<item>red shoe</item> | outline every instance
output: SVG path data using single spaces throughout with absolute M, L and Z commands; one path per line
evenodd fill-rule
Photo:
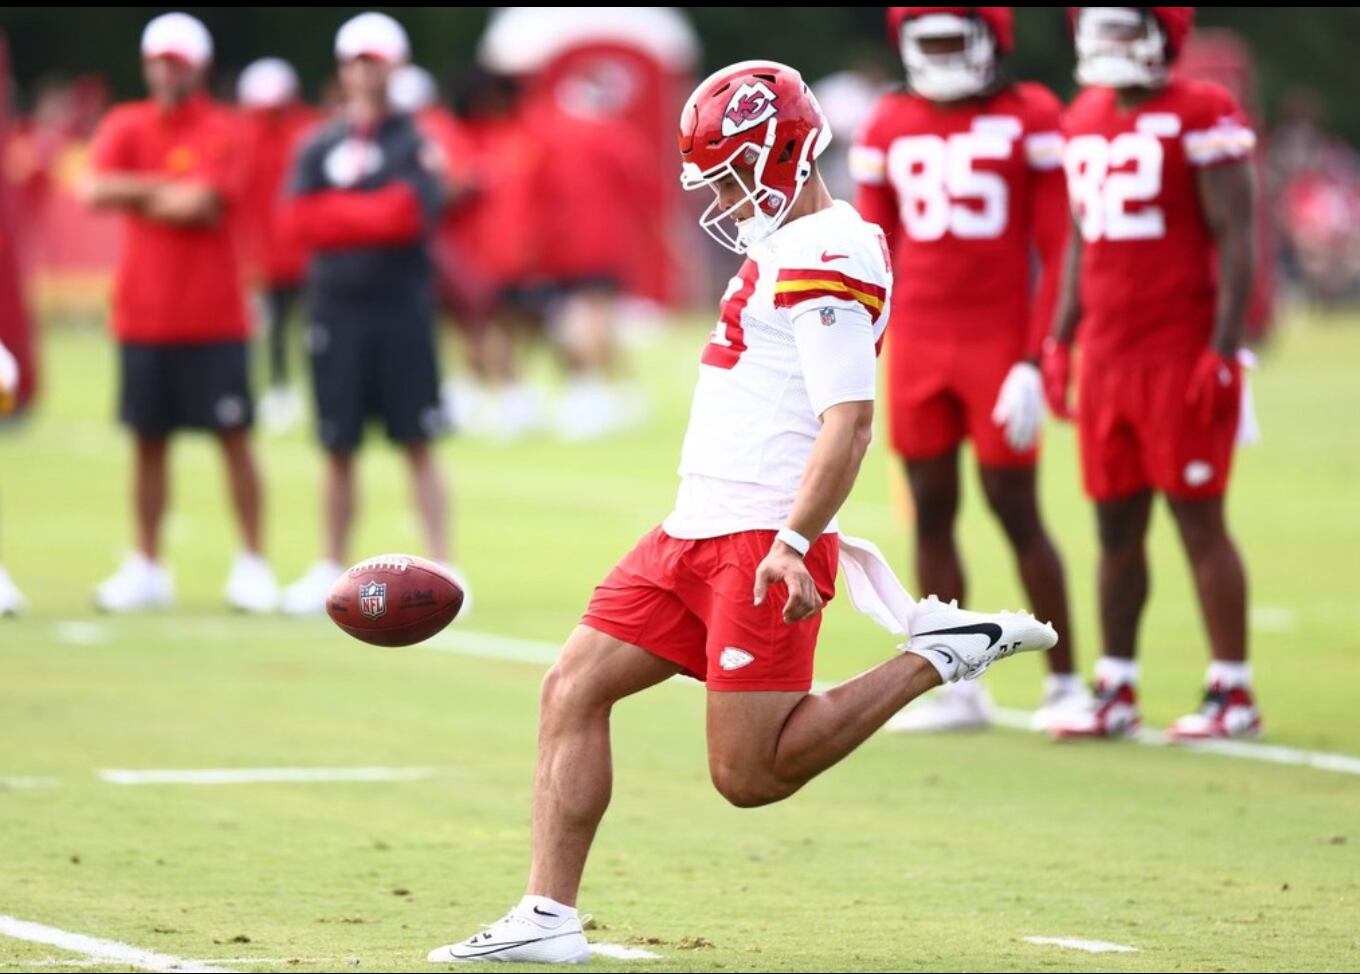
M 1261 717 L 1249 688 L 1243 687 L 1223 688 L 1215 685 L 1206 689 L 1203 702 L 1197 712 L 1181 717 L 1172 724 L 1167 733 L 1168 740 L 1183 742 L 1260 736 L 1262 726 Z
M 1128 683 L 1111 686 L 1097 682 L 1091 699 L 1086 706 L 1056 714 L 1048 721 L 1047 731 L 1055 739 L 1092 738 L 1115 738 L 1131 736 L 1139 730 L 1141 721 L 1134 686 Z

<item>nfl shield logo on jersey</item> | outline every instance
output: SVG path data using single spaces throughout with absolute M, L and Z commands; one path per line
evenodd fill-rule
M 358 590 L 359 608 L 362 615 L 369 619 L 375 619 L 384 615 L 387 608 L 385 583 L 370 582 L 360 586 Z
M 836 320 L 836 314 L 834 308 L 825 307 L 820 310 L 820 321 L 823 326 L 829 327 L 835 324 Z

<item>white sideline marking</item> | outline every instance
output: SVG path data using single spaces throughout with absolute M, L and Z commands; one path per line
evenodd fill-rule
M 0 790 L 10 789 L 15 790 L 35 789 L 59 787 L 62 783 L 60 778 L 52 777 L 9 777 L 0 779 Z
M 182 958 L 146 950 L 115 941 L 98 939 L 19 919 L 10 916 L 0 915 L 0 934 L 14 939 L 56 947 L 101 962 L 123 964 L 144 970 L 162 972 L 198 972 L 202 974 L 222 974 L 230 969 L 201 964 Z
M 1127 953 L 1138 952 L 1138 948 L 1108 942 L 1073 938 L 1062 938 L 1032 936 L 1023 938 L 1027 943 L 1043 946 L 1053 946 L 1081 951 L 1089 953 Z
M 54 625 L 54 634 L 57 640 L 69 644 L 89 646 L 101 644 L 108 641 L 108 633 L 106 627 L 100 623 L 84 621 L 60 621 Z
M 290 782 L 343 782 L 406 781 L 430 778 L 437 774 L 437 769 L 425 767 L 400 768 L 378 767 L 326 768 L 242 768 L 166 770 L 99 769 L 95 775 L 105 783 L 121 785 L 182 784 L 205 785 Z
M 660 955 L 650 951 L 618 944 L 602 943 L 590 943 L 590 948 L 592 955 L 617 960 L 657 960 L 662 959 Z
M 1178 749 L 1235 758 L 1356 775 L 1360 775 L 1360 756 L 1314 751 L 1247 741 L 1228 740 L 1175 744 Z M 438 651 L 483 658 L 549 664 L 558 657 L 559 645 L 554 643 L 462 630 L 447 630 L 435 638 L 411 648 Z M 1034 732 L 1032 711 L 1010 708 L 994 708 L 995 723 L 1006 728 Z M 1135 739 L 1137 743 L 1149 746 L 1169 746 L 1164 733 L 1145 728 Z M 832 684 L 817 682 L 812 689 L 821 691 Z M 687 678 L 677 678 L 692 684 Z

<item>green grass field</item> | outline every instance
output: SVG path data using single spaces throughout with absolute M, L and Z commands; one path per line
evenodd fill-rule
M 100 334 L 59 331 L 46 344 L 48 395 L 31 423 L 0 437 L 0 532 L 4 561 L 31 599 L 28 615 L 0 623 L 0 914 L 239 971 L 425 970 L 424 953 L 498 917 L 523 891 L 537 687 L 552 645 L 570 630 L 595 580 L 667 510 L 701 332 L 688 327 L 637 353 L 639 367 L 658 401 L 647 428 L 599 446 L 572 449 L 547 440 L 505 448 L 453 439 L 441 449 L 457 490 L 460 558 L 476 588 L 475 614 L 423 648 L 380 650 L 345 638 L 327 622 L 232 617 L 219 599 L 233 543 L 214 450 L 194 439 L 178 445 L 168 551 L 181 599 L 174 613 L 138 618 L 95 617 L 89 595 L 128 542 L 126 443 L 111 421 L 113 349 Z M 591 967 L 663 970 L 1352 970 L 1360 953 L 1360 776 L 1135 744 L 1059 746 L 1017 730 L 922 740 L 882 735 L 786 803 L 750 812 L 729 808 L 709 785 L 702 739 L 703 693 L 676 681 L 619 705 L 615 718 L 616 794 L 586 876 L 581 907 L 595 916 L 594 940 L 653 950 L 662 959 L 641 964 L 594 960 Z M 1241 454 L 1230 509 L 1251 573 L 1255 672 L 1271 744 L 1360 755 L 1360 514 L 1360 326 L 1302 322 L 1284 331 L 1255 382 L 1265 443 Z M 1206 653 L 1185 567 L 1163 509 L 1154 526 L 1154 590 L 1143 638 L 1144 719 L 1158 727 L 1195 704 Z M 303 433 L 261 443 L 269 490 L 269 554 L 285 581 L 299 574 L 316 554 L 318 456 Z M 1073 579 L 1078 650 L 1088 672 L 1095 646 L 1091 515 L 1078 490 L 1072 431 L 1055 430 L 1043 475 L 1046 504 Z M 97 777 L 98 769 L 424 767 L 429 776 L 409 781 L 117 786 Z M 398 458 L 376 442 L 364 462 L 363 518 L 353 556 L 417 546 Z M 845 530 L 872 538 L 905 571 L 908 542 L 889 456 L 879 441 L 841 520 Z M 976 606 L 1013 607 L 1021 602 L 1008 558 L 970 480 L 964 528 Z M 892 652 L 888 637 L 840 599 L 827 610 L 817 676 L 840 680 Z M 0 936 L 0 970 L 129 969 L 38 944 Z M 987 678 L 995 699 L 1014 708 L 1035 705 L 1042 663 L 1029 658 L 1000 665 Z M 1026 942 L 1033 936 L 1095 939 L 1137 947 L 1137 953 L 1095 955 Z

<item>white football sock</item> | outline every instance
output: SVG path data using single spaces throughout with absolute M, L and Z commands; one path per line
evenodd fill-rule
M 1223 689 L 1245 688 L 1250 682 L 1250 665 L 1245 662 L 1229 662 L 1214 660 L 1209 664 L 1206 674 L 1206 686 L 1217 686 Z
M 904 652 L 919 656 L 932 666 L 939 674 L 943 684 L 947 685 L 952 683 L 957 677 L 960 667 L 958 660 L 951 654 L 942 653 L 933 649 L 929 646 L 905 648 Z
M 539 926 L 555 927 L 570 919 L 576 918 L 578 909 L 558 902 L 548 897 L 536 895 L 526 894 L 520 902 L 517 908 L 520 912 L 529 915 Z
M 1096 663 L 1095 676 L 1098 683 L 1108 687 L 1123 685 L 1136 685 L 1138 680 L 1138 665 L 1135 660 L 1103 656 Z

